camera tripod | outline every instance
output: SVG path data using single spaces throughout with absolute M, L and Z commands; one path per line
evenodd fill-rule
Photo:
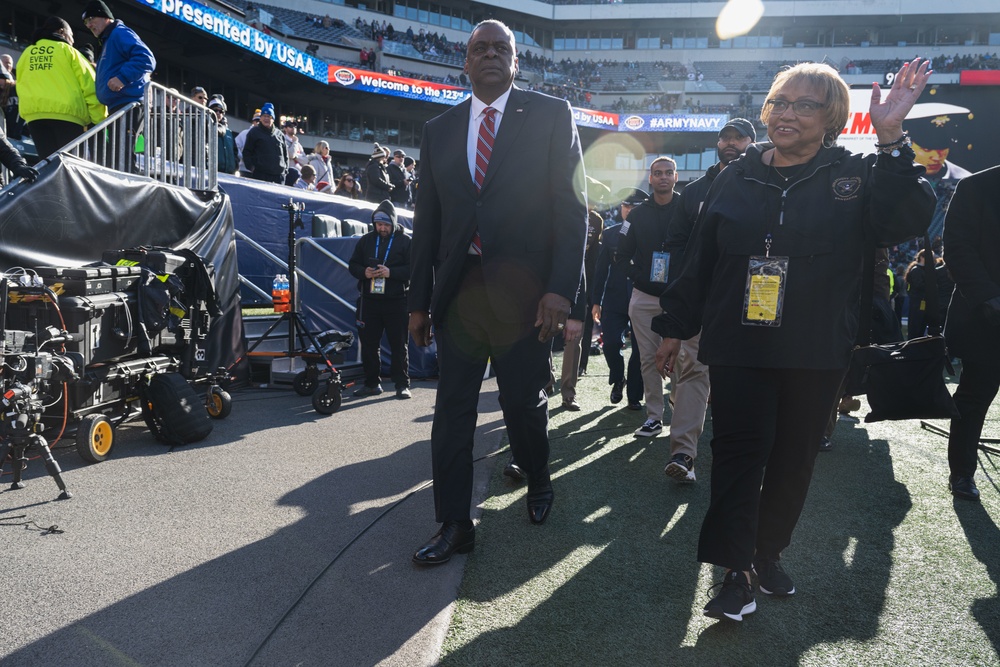
M 315 410 L 322 414 L 332 414 L 340 408 L 342 400 L 342 386 L 340 374 L 326 355 L 314 334 L 307 329 L 303 315 L 299 312 L 296 296 L 297 274 L 296 276 L 297 260 L 295 249 L 295 228 L 303 228 L 302 215 L 305 205 L 291 199 L 280 208 L 288 212 L 289 219 L 287 243 L 287 263 L 289 279 L 289 310 L 283 313 L 246 352 L 247 357 L 263 342 L 270 339 L 273 332 L 284 323 L 288 325 L 286 358 L 317 356 L 325 365 L 321 371 L 313 362 L 296 378 L 295 391 L 301 395 L 312 395 L 312 404 Z M 317 352 L 313 353 L 297 351 L 297 344 L 305 349 L 307 340 Z M 321 378 L 325 374 L 329 374 L 328 378 Z
M 989 453 L 1000 454 L 1000 450 L 995 446 L 1000 444 L 1000 438 L 986 437 L 979 437 L 978 449 Z M 946 438 L 950 436 L 950 429 L 946 429 L 921 419 L 920 424 L 921 428 Z
M 30 433 L 26 427 L 27 421 L 20 418 L 10 430 L 9 436 L 0 443 L 0 465 L 10 452 L 13 466 L 13 478 L 11 486 L 11 490 L 23 489 L 22 474 L 27 465 L 27 450 L 34 446 L 41 450 L 47 472 L 55 481 L 61 492 L 57 499 L 62 500 L 71 498 L 72 494 L 67 488 L 61 476 L 61 470 L 53 456 L 45 438 L 36 433 Z

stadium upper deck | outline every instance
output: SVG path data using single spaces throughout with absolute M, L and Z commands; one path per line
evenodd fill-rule
M 464 43 L 473 24 L 486 17 L 500 18 L 514 29 L 523 60 L 519 84 L 562 94 L 585 108 L 686 113 L 750 113 L 781 64 L 821 59 L 838 67 L 849 81 L 860 84 L 881 78 L 887 65 L 916 54 L 935 58 L 936 68 L 948 58 L 974 58 L 1000 51 L 1000 12 L 983 12 L 980 1 L 951 0 L 933 5 L 884 0 L 776 0 L 767 2 L 763 19 L 744 36 L 723 40 L 714 35 L 714 22 L 723 2 L 552 3 L 524 0 L 472 4 L 458 0 L 380 0 L 360 5 L 354 0 L 341 4 L 316 0 L 271 0 L 252 4 L 244 0 L 202 0 L 213 9 L 266 30 L 277 39 L 331 63 L 358 66 L 358 51 L 379 46 L 372 22 L 392 24 L 396 38 L 383 40 L 376 68 L 420 79 L 458 81 L 463 58 L 461 48 L 429 49 L 399 37 L 423 32 L 456 47 Z M 244 119 L 265 100 L 275 102 L 281 114 L 297 118 L 309 132 L 302 142 L 310 149 L 318 137 L 328 137 L 336 154 L 368 156 L 371 139 L 415 152 L 422 123 L 442 110 L 440 105 L 343 90 L 304 80 L 259 57 L 150 13 L 153 4 L 195 5 L 194 0 L 153 0 L 110 0 L 120 14 L 149 41 L 160 62 L 155 79 L 183 91 L 196 84 L 225 94 L 233 119 Z M 33 0 L 9 0 L 0 7 L 0 21 L 24 40 L 47 15 Z M 674 153 L 696 151 L 715 144 L 711 134 L 690 133 L 681 138 L 662 133 L 638 137 L 641 151 Z M 56 11 L 73 22 L 84 0 L 71 0 Z M 940 70 L 940 83 L 957 81 L 957 76 Z M 594 142 L 600 131 L 584 131 L 584 142 Z M 597 76 L 578 74 L 600 62 Z M 747 93 L 756 93 L 752 104 L 744 104 Z

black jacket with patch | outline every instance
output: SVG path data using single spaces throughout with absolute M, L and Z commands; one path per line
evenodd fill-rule
M 859 301 L 866 233 L 880 246 L 893 245 L 925 233 L 934 210 L 935 197 L 922 168 L 905 155 L 898 157 L 854 154 L 839 146 L 822 148 L 796 179 L 784 187 L 778 185 L 770 167 L 762 163 L 762 155 L 772 144 L 754 144 L 713 181 L 694 230 L 680 276 L 668 286 L 660 300 L 665 313 L 653 320 L 653 330 L 666 337 L 688 339 L 702 329 L 699 358 L 705 364 L 763 368 L 846 369 L 858 327 Z M 749 257 L 765 255 L 767 234 L 771 235 L 770 257 L 788 257 L 781 326 L 774 327 L 745 325 L 743 316 Z

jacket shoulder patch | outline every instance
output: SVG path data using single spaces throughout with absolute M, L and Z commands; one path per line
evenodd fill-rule
M 854 199 L 857 195 L 861 187 L 861 177 L 853 176 L 855 177 L 845 177 L 836 179 L 832 185 L 833 195 L 840 200 L 847 200 Z

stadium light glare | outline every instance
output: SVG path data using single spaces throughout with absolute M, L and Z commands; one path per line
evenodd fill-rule
M 716 29 L 719 39 L 726 40 L 746 34 L 752 30 L 764 13 L 764 6 L 761 0 L 729 0 L 720 13 L 716 23 Z

